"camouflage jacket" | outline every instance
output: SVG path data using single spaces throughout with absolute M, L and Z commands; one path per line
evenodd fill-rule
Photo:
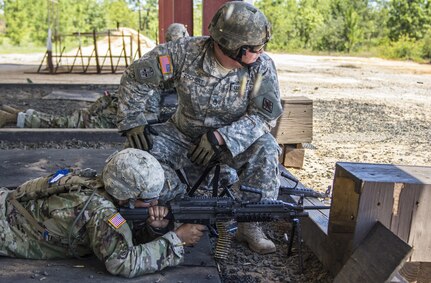
M 118 92 L 119 99 L 118 120 L 118 127 L 121 132 L 137 126 L 147 124 L 146 118 L 142 111 L 145 107 L 145 101 L 165 87 L 163 83 L 172 79 L 178 94 L 178 108 L 172 119 L 175 124 L 182 133 L 197 141 L 200 136 L 211 129 L 217 129 L 223 137 L 229 150 L 233 156 L 240 154 L 264 134 L 269 132 L 281 112 L 280 96 L 277 76 L 274 63 L 264 52 L 252 66 L 232 70 L 224 77 L 218 70 L 213 52 L 213 41 L 207 37 L 190 37 L 163 44 L 158 46 L 133 63 L 123 74 Z
M 132 234 L 132 227 L 118 214 L 117 209 L 103 188 L 98 190 L 91 199 L 84 212 L 73 227 L 74 222 L 85 203 L 94 190 L 90 188 L 80 188 L 71 192 L 56 194 L 47 197 L 19 202 L 36 221 L 46 228 L 46 232 L 42 235 L 8 200 L 12 192 L 5 188 L 0 188 L 0 256 L 5 256 L 35 259 L 44 259 L 67 258 L 75 255 L 82 256 L 95 254 L 105 265 L 109 273 L 126 277 L 135 277 L 147 273 L 152 273 L 169 266 L 175 266 L 182 262 L 184 252 L 181 242 L 174 232 L 169 232 L 159 237 L 149 243 L 136 242 L 140 235 Z M 47 183 L 48 177 L 44 177 L 33 180 L 43 183 Z M 69 232 L 72 229 L 72 241 L 69 241 Z

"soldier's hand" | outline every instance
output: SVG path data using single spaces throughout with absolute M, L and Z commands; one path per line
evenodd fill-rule
M 206 134 L 202 135 L 199 144 L 193 147 L 192 148 L 189 153 L 190 159 L 192 162 L 198 165 L 205 166 L 209 163 L 214 156 L 219 153 L 219 144 L 215 136 L 213 131 L 210 131 Z
M 125 134 L 131 147 L 147 151 L 152 149 L 153 145 L 153 140 L 151 135 L 158 135 L 158 133 L 152 128 L 148 125 L 143 125 L 127 130 Z
M 169 224 L 169 220 L 165 218 L 167 215 L 169 211 L 167 207 L 161 206 L 153 206 L 148 208 L 148 210 L 149 216 L 147 220 L 147 224 L 148 224 L 154 228 L 165 228 Z
M 203 235 L 206 230 L 206 226 L 198 224 L 183 224 L 174 231 L 183 243 L 188 246 L 196 244 L 200 239 Z

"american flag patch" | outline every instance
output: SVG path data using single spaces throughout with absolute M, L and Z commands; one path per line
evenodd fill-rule
M 172 72 L 172 70 L 171 59 L 169 55 L 161 55 L 163 56 L 159 56 L 159 60 L 161 68 L 161 71 L 163 75 L 167 74 L 171 74 Z
M 117 213 L 110 217 L 111 218 L 107 221 L 116 229 L 120 228 L 126 221 L 121 215 L 122 214 Z

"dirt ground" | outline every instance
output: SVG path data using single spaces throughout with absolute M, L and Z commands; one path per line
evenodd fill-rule
M 335 163 L 339 161 L 431 166 L 431 153 L 430 149 L 431 133 L 431 65 L 408 62 L 389 61 L 376 58 L 366 58 L 292 55 L 288 54 L 270 54 L 277 66 L 282 96 L 305 96 L 313 100 L 313 149 L 306 149 L 303 169 L 289 169 L 305 185 L 321 191 L 332 185 Z M 224 282 L 239 282 L 238 277 L 243 282 L 320 282 L 330 282 L 331 278 L 309 250 L 305 250 L 305 273 L 300 275 L 296 267 L 297 261 L 296 256 L 285 260 L 285 250 L 286 245 L 280 237 L 286 227 L 278 225 L 269 229 L 271 238 L 276 242 L 279 251 L 274 256 L 258 256 L 248 252 L 243 246 L 239 245 L 234 255 L 221 265 Z M 28 79 L 35 83 L 119 83 L 121 74 L 99 75 L 45 75 L 35 74 L 43 54 L 32 56 L 0 56 L 0 83 L 27 83 Z M 33 105 L 18 105 L 13 95 L 0 95 L 0 102 L 29 107 Z

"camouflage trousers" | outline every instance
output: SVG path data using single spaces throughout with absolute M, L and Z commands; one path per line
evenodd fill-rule
M 16 252 L 19 248 L 20 244 L 27 239 L 16 238 L 9 224 L 7 217 L 8 213 L 6 203 L 8 195 L 12 192 L 6 188 L 0 188 L 0 256 L 16 256 Z
M 221 164 L 225 164 L 236 170 L 239 180 L 234 187 L 235 193 L 239 194 L 242 200 L 254 201 L 259 199 L 260 195 L 256 193 L 251 193 L 237 190 L 241 185 L 245 185 L 257 189 L 261 194 L 262 199 L 276 199 L 278 195 L 278 191 L 280 184 L 278 176 L 279 172 L 278 165 L 278 157 L 280 153 L 279 147 L 274 137 L 270 134 L 265 134 L 243 152 L 234 157 L 228 150 L 224 150 L 221 154 L 219 160 Z M 162 124 L 153 125 L 154 129 L 158 132 L 158 136 L 153 136 L 153 147 L 150 153 L 157 158 L 164 168 L 168 170 L 176 170 L 186 168 L 194 168 L 187 155 L 194 144 L 190 138 L 179 131 L 170 120 Z M 174 173 L 169 175 L 166 182 L 179 183 L 178 178 Z M 202 172 L 205 168 L 198 168 Z M 172 186 L 169 190 L 173 193 Z M 168 178 L 174 179 L 170 181 Z
M 115 97 L 107 96 L 102 96 L 97 100 L 87 109 L 78 110 L 69 115 L 54 115 L 41 112 L 30 109 L 23 113 L 23 121 L 19 122 L 21 113 L 18 116 L 18 121 L 17 125 L 20 127 L 31 128 L 115 128 L 116 126 L 117 99 Z

